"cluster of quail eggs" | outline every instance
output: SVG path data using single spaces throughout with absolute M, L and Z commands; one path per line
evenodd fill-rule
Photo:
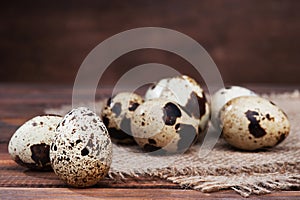
M 230 145 L 243 150 L 253 150 L 272 147 L 280 143 L 289 135 L 290 125 L 286 114 L 272 102 L 259 96 L 251 90 L 237 86 L 222 88 L 213 95 L 209 103 L 201 86 L 193 79 L 185 75 L 176 77 L 166 78 L 151 85 L 146 92 L 144 98 L 138 94 L 127 92 L 119 93 L 107 100 L 99 116 L 87 108 L 81 107 L 73 109 L 63 117 L 54 115 L 37 116 L 23 124 L 13 135 L 9 143 L 8 149 L 12 159 L 22 166 L 38 170 L 53 170 L 68 185 L 76 187 L 86 187 L 94 185 L 108 173 L 112 160 L 112 142 L 124 145 L 138 144 L 144 151 L 163 155 L 187 151 L 194 144 L 202 141 L 208 129 L 209 119 L 216 130 L 222 132 L 222 136 Z
M 108 128 L 113 141 L 124 144 L 131 144 L 136 143 L 144 150 L 148 152 L 171 153 L 183 152 L 190 148 L 193 144 L 203 140 L 207 130 L 209 119 L 216 130 L 222 132 L 222 137 L 231 145 L 239 149 L 246 150 L 254 150 L 272 147 L 280 143 L 288 136 L 290 129 L 289 121 L 285 113 L 272 102 L 259 96 L 254 92 L 244 87 L 234 86 L 222 88 L 212 95 L 210 104 L 206 99 L 204 91 L 200 85 L 193 79 L 185 75 L 176 77 L 166 78 L 161 80 L 149 87 L 145 94 L 144 100 L 141 96 L 131 93 L 120 93 L 112 98 L 108 99 L 107 103 L 102 112 L 102 118 L 105 124 Z
M 165 154 L 183 152 L 187 150 L 190 146 L 198 141 L 206 132 L 210 115 L 210 107 L 205 95 L 204 91 L 196 81 L 188 76 L 183 75 L 178 77 L 166 78 L 161 80 L 149 87 L 145 94 L 144 100 L 141 96 L 134 93 L 120 93 L 108 99 L 106 105 L 103 109 L 102 114 L 102 118 L 104 123 L 107 127 L 113 141 L 117 143 L 128 144 L 137 143 L 145 152 L 153 152 Z

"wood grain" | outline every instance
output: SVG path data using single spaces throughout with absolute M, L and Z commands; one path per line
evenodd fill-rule
M 1 113 L 0 118 L 0 199 L 83 199 L 93 198 L 108 199 L 180 199 L 184 198 L 199 199 L 240 199 L 241 197 L 232 191 L 222 191 L 215 193 L 207 194 L 179 187 L 178 185 L 172 183 L 155 177 L 143 176 L 138 178 L 124 177 L 127 179 L 111 179 L 107 177 L 92 188 L 82 189 L 68 188 L 52 171 L 46 172 L 40 172 L 29 170 L 16 164 L 10 157 L 7 151 L 7 145 L 11 136 L 18 127 L 27 120 L 37 115 L 42 114 L 44 109 L 70 103 L 72 90 L 72 86 L 34 85 L 22 85 L 0 84 L 0 109 Z M 269 195 L 259 196 L 260 199 L 300 199 L 300 191 L 289 191 L 287 192 L 275 192 Z M 251 88 L 256 88 L 257 91 L 263 91 L 268 89 L 268 91 L 277 90 L 282 91 L 281 87 L 276 88 L 251 86 Z M 97 94 L 100 97 L 106 97 L 110 89 L 105 89 L 98 89 Z M 285 91 L 291 91 L 296 88 L 286 88 Z M 251 198 L 257 198 L 255 195 Z
M 103 188 L 99 189 L 93 188 L 85 189 L 63 188 L 33 188 L 29 189 L 25 188 L 9 188 L 5 187 L 0 191 L 1 199 L 11 199 L 12 197 L 15 199 L 33 198 L 38 199 L 102 199 L 128 199 L 132 200 L 139 199 L 146 199 L 144 200 L 156 199 L 213 199 L 225 200 L 232 199 L 241 199 L 240 195 L 227 191 L 223 191 L 216 193 L 207 193 L 203 194 L 197 191 L 190 190 L 168 189 L 137 189 Z M 281 192 L 260 196 L 252 199 L 258 199 L 267 200 L 271 199 L 276 200 L 299 200 L 299 192 L 292 192 Z

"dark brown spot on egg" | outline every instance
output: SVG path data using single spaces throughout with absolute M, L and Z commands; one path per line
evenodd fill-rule
M 94 113 L 92 112 L 88 113 L 87 113 L 82 116 L 94 116 Z
M 33 121 L 32 126 L 37 126 L 37 124 L 38 123 L 34 122 Z
M 197 136 L 197 131 L 192 125 L 186 124 L 181 124 L 179 131 L 176 132 L 180 135 L 180 140 L 178 142 L 177 147 L 179 152 L 183 152 L 187 150 L 196 140 Z
M 57 161 L 61 162 L 62 160 L 63 162 L 63 157 L 61 156 L 60 155 L 57 159 Z
M 281 134 L 277 143 L 275 144 L 277 145 L 281 143 L 286 137 L 286 135 L 285 134 Z
M 112 112 L 115 113 L 116 117 L 118 117 L 120 115 L 121 111 L 121 104 L 119 103 L 115 103 L 113 107 L 112 108 Z
M 193 116 L 198 119 L 200 119 L 206 112 L 206 105 L 207 101 L 204 93 L 202 93 L 202 97 L 200 97 L 194 92 L 192 92 L 189 98 L 187 103 L 184 107 L 184 108 L 189 116 Z
M 102 132 L 107 133 L 107 130 L 105 126 L 99 126 Z
M 180 126 L 180 123 L 179 123 L 175 125 L 175 129 L 178 130 Z
M 102 119 L 103 122 L 106 127 L 110 126 L 109 125 L 110 120 L 109 122 L 109 118 L 106 117 L 108 116 L 103 116 Z
M 163 111 L 164 115 L 163 114 L 163 119 L 166 125 L 173 126 L 176 122 L 176 120 L 177 118 L 182 116 L 180 109 L 173 103 L 169 102 L 163 107 Z
M 50 164 L 46 166 L 45 166 L 42 168 L 35 163 L 26 163 L 22 161 L 24 160 L 21 160 L 19 156 L 16 156 L 14 159 L 16 163 L 18 163 L 20 165 L 31 169 L 44 171 L 48 171 L 52 169 L 50 165 Z
M 270 114 L 266 114 L 266 118 L 270 121 L 274 121 L 274 117 L 271 117 Z
M 31 154 L 32 154 L 31 157 L 33 161 L 37 164 L 37 166 L 41 167 L 41 168 L 46 166 L 49 165 L 50 161 L 49 153 L 50 147 L 50 146 L 44 143 L 40 143 L 42 144 L 37 144 L 30 146 Z
M 112 100 L 111 96 L 107 101 L 106 105 L 109 106 L 110 106 Z
M 228 90 L 232 88 L 232 86 L 225 86 L 225 90 L 226 89 Z
M 269 101 L 272 105 L 276 106 L 276 104 L 271 101 Z
M 150 152 L 157 151 L 161 149 L 161 147 L 158 147 L 151 144 L 145 144 L 143 148 L 145 151 Z
M 249 123 L 248 127 L 250 134 L 252 134 L 255 138 L 259 138 L 264 136 L 265 134 L 266 136 L 266 131 L 260 126 L 259 121 L 260 120 L 257 120 L 255 116 L 259 116 L 259 113 L 255 111 L 248 110 L 245 114 L 247 118 L 250 122 L 250 125 Z
M 57 146 L 53 143 L 52 142 L 51 148 L 53 151 L 57 151 Z
M 152 90 L 155 89 L 156 85 L 157 84 L 153 84 L 151 87 Z
M 88 127 L 85 125 L 81 127 L 82 132 L 83 131 L 86 131 Z
M 148 139 L 148 143 L 154 145 L 156 145 L 156 141 L 153 139 Z
M 89 154 L 89 150 L 85 147 L 85 148 L 81 150 L 81 155 L 84 156 L 88 155 Z
M 135 111 L 136 109 L 139 105 L 140 104 L 132 101 L 130 101 L 130 104 L 128 110 L 131 111 Z
M 82 140 L 78 139 L 80 140 L 76 140 L 76 144 L 78 144 L 82 142 Z

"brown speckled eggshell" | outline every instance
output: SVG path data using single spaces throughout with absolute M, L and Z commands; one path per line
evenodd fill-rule
M 193 118 L 188 115 L 178 104 L 167 99 L 152 99 L 142 104 L 136 109 L 132 118 L 131 129 L 134 137 L 138 144 L 145 150 L 149 152 L 153 152 L 155 151 L 163 153 L 161 154 L 172 153 L 177 153 L 185 151 L 196 141 L 199 135 L 198 132 L 199 120 Z
M 53 140 L 50 150 L 50 159 L 54 172 L 65 182 L 70 186 L 79 187 L 86 187 L 94 185 L 104 177 L 108 172 L 112 158 L 112 144 L 109 135 L 105 126 L 98 116 L 90 110 L 81 106 L 80 108 L 74 109 L 66 115 L 57 127 L 56 132 L 57 132 Z
M 134 93 L 122 92 L 117 94 L 117 95 L 113 97 L 108 99 L 107 102 L 102 111 L 101 114 L 102 119 L 107 128 L 113 142 L 120 144 L 135 144 L 130 128 L 131 119 L 134 111 L 138 106 L 144 102 L 142 97 Z
M 43 116 L 38 116 L 31 119 L 26 122 L 18 128 L 11 138 L 8 147 L 9 154 L 11 155 L 12 159 L 20 165 L 31 169 L 38 170 L 52 170 L 49 155 L 50 146 L 53 138 L 55 134 L 56 127 L 62 119 L 62 116 L 50 115 L 45 115 Z
M 263 98 L 254 96 L 246 96 L 235 98 L 228 102 L 222 109 L 220 113 L 221 126 L 223 127 L 222 133 L 225 140 L 234 147 L 245 150 L 254 150 L 264 148 L 269 148 L 279 144 L 288 136 L 290 129 L 290 123 L 285 113 L 273 103 Z
M 181 106 L 189 116 L 198 120 L 199 120 L 199 127 L 198 131 L 200 136 L 198 139 L 202 138 L 203 139 L 207 131 L 209 118 L 210 118 L 210 107 L 209 103 L 206 98 L 205 93 L 202 87 L 192 78 L 186 75 L 175 77 L 162 79 L 158 82 L 153 85 L 146 90 L 145 99 L 146 101 L 151 99 L 160 98 L 168 99 L 171 101 L 175 102 Z

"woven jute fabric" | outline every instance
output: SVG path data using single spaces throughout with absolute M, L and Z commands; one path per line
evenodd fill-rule
M 253 152 L 241 151 L 233 148 L 220 138 L 217 143 L 211 151 L 205 148 L 199 144 L 192 147 L 188 152 L 179 155 L 165 156 L 152 156 L 144 153 L 136 146 L 125 146 L 113 145 L 113 160 L 110 171 L 109 177 L 113 179 L 125 179 L 129 176 L 136 177 L 148 175 L 162 178 L 178 184 L 184 188 L 190 188 L 204 192 L 213 192 L 225 189 L 231 189 L 246 197 L 252 194 L 262 194 L 269 193 L 275 190 L 299 190 L 300 186 L 300 97 L 299 90 L 291 93 L 263 95 L 264 97 L 273 101 L 286 112 L 291 124 L 291 132 L 284 142 L 273 148 Z M 72 106 L 62 106 L 64 107 L 45 110 L 46 113 L 59 114 L 64 114 L 70 110 Z M 101 107 L 102 103 L 97 101 L 97 105 Z M 207 134 L 215 134 L 211 132 Z M 82 104 L 83 106 L 88 104 Z

